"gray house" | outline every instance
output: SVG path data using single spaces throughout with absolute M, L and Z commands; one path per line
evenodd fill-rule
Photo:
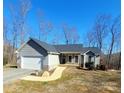
M 58 65 L 61 64 L 69 63 L 82 64 L 83 68 L 85 68 L 85 63 L 88 62 L 94 62 L 95 66 L 99 64 L 100 64 L 100 50 L 98 48 L 94 47 L 83 47 L 83 45 L 81 44 L 77 44 L 59 45 L 54 45 L 48 44 L 46 43 L 33 38 L 31 38 L 26 42 L 16 51 L 17 55 L 17 61 L 18 67 L 20 67 L 26 69 L 43 70 L 50 70 L 54 68 Z

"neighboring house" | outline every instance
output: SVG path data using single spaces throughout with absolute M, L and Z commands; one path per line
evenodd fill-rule
M 19 67 L 26 69 L 43 70 L 50 70 L 56 67 L 56 66 L 60 64 L 70 63 L 74 63 L 81 64 L 85 69 L 85 63 L 88 62 L 94 62 L 95 66 L 99 64 L 100 64 L 100 50 L 98 48 L 94 47 L 83 47 L 83 45 L 81 44 L 77 44 L 59 45 L 54 45 L 48 44 L 46 43 L 33 38 L 31 38 L 26 42 L 16 51 L 17 55 L 17 63 Z

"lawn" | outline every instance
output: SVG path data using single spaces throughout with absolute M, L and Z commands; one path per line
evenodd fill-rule
M 90 71 L 86 70 L 78 69 L 74 66 L 68 66 L 64 71 L 61 78 L 55 81 L 47 82 L 39 82 L 23 81 L 19 80 L 14 82 L 13 83 L 8 85 L 4 85 L 4 93 L 120 93 L 121 91 L 121 73 L 118 71 Z

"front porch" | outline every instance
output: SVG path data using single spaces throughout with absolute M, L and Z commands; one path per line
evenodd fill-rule
M 75 64 L 79 64 L 81 55 L 79 54 L 81 53 L 62 53 L 62 55 L 61 53 L 59 57 L 60 61 L 60 64 L 70 63 Z
M 96 54 L 90 51 L 88 51 L 84 53 L 61 53 L 59 57 L 60 61 L 60 64 L 64 64 L 68 63 L 71 64 L 69 63 L 73 64 L 77 64 L 85 69 L 86 68 L 85 64 L 89 62 L 94 62 L 94 64 L 95 68 L 98 63 L 96 59 L 97 59 L 96 55 L 94 55 Z
M 93 62 L 94 64 L 95 65 L 95 57 L 96 59 L 95 53 L 91 52 L 92 51 L 88 51 L 85 53 L 81 54 L 81 62 L 80 66 L 84 68 L 85 70 L 86 66 L 85 64 L 88 63 Z M 95 66 L 95 67 L 96 67 L 97 66 Z

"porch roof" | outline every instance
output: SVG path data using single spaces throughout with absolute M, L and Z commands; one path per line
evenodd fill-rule
M 83 54 L 89 51 L 93 52 L 95 55 L 100 55 L 101 53 L 100 49 L 97 47 L 83 47 L 81 54 Z

